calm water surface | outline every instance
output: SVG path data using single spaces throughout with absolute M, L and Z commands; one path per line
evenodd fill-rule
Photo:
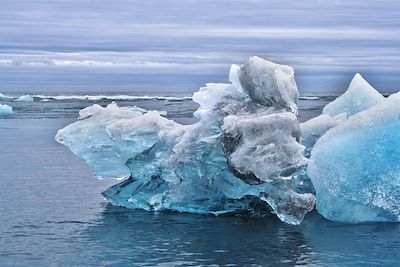
M 37 100 L 33 103 L 18 103 L 0 98 L 0 103 L 5 103 L 13 106 L 17 114 L 0 118 L 0 266 L 221 266 L 293 266 L 297 265 L 318 266 L 399 266 L 400 254 L 400 224 L 374 224 L 352 225 L 329 222 L 315 213 L 309 214 L 300 226 L 289 226 L 272 217 L 259 219 L 234 217 L 218 217 L 173 213 L 152 213 L 116 207 L 106 204 L 100 193 L 116 182 L 96 180 L 89 167 L 66 148 L 53 140 L 56 131 L 75 120 L 79 109 L 95 102 L 70 100 L 60 101 L 45 101 Z M 189 100 L 171 101 L 154 100 L 116 101 L 121 105 L 136 105 L 149 109 L 166 110 L 169 117 L 184 123 L 194 122 L 191 113 L 197 106 Z M 301 121 L 317 115 L 330 98 L 300 101 Z M 106 104 L 111 100 L 102 100 L 95 103 Z

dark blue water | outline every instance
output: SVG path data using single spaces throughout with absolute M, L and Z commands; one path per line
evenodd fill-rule
M 89 167 L 66 148 L 54 141 L 55 132 L 76 119 L 78 110 L 95 102 L 83 100 L 42 101 L 38 99 L 33 103 L 15 102 L 11 99 L 0 99 L 0 103 L 8 104 L 14 107 L 15 115 L 0 117 L 0 266 L 239 266 L 398 266 L 400 258 L 400 224 L 370 224 L 354 225 L 329 222 L 315 213 L 309 214 L 300 226 L 292 226 L 282 223 L 273 216 L 266 218 L 218 217 L 173 213 L 152 213 L 109 206 L 99 194 L 115 182 L 96 180 Z M 149 100 L 116 101 L 121 105 L 135 105 L 148 109 L 166 110 L 169 117 L 184 123 L 190 123 L 195 120 L 190 115 L 197 106 L 189 100 Z M 301 121 L 318 114 L 323 106 L 333 98 L 327 98 L 300 101 Z M 112 101 L 104 99 L 95 103 L 104 105 Z

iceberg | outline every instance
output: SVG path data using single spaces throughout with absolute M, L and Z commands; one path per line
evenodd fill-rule
M 21 102 L 33 102 L 34 100 L 32 96 L 28 95 L 23 95 L 19 97 L 14 101 Z
M 12 107 L 9 106 L 4 104 L 0 104 L 0 116 L 3 115 L 8 115 L 13 114 L 13 110 Z
M 400 160 L 400 120 L 400 92 L 382 101 L 371 108 L 354 115 L 344 122 L 325 133 L 316 143 L 312 151 L 307 173 L 311 179 L 316 192 L 316 208 L 325 218 L 336 221 L 357 223 L 361 222 L 384 221 L 400 221 Z
M 93 167 L 98 178 L 124 179 L 120 183 L 106 190 L 103 194 L 108 201 L 115 205 L 152 211 L 170 210 L 203 214 L 248 213 L 257 216 L 263 216 L 272 211 L 283 221 L 292 224 L 299 224 L 307 213 L 314 208 L 315 198 L 308 186 L 304 186 L 303 179 L 308 159 L 304 155 L 304 146 L 299 143 L 300 135 L 300 127 L 297 118 L 297 108 L 298 92 L 294 77 L 294 72 L 291 67 L 266 61 L 257 57 L 251 57 L 244 66 L 232 65 L 229 75 L 230 83 L 208 84 L 193 95 L 193 100 L 200 105 L 193 115 L 199 120 L 194 125 L 181 125 L 164 117 L 158 111 L 147 111 L 134 107 L 119 107 L 113 103 L 104 108 L 96 104 L 80 111 L 80 120 L 58 131 L 55 139 L 68 147 Z

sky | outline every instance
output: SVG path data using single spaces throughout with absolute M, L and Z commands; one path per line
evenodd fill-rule
M 392 0 L 369 1 L 365 0 L 281 0 L 277 1 L 255 0 L 158 0 L 1 0 L 0 15 L 0 92 L 22 92 L 45 91 L 49 92 L 82 91 L 86 92 L 105 91 L 134 92 L 191 92 L 208 82 L 227 82 L 230 64 L 243 64 L 249 56 L 256 55 L 275 62 L 294 66 L 297 84 L 301 92 L 317 92 L 328 93 L 344 91 L 355 73 L 360 72 L 373 86 L 381 91 L 400 91 L 400 1 Z

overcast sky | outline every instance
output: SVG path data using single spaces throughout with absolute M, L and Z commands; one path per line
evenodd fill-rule
M 106 90 L 121 91 L 193 91 L 206 82 L 226 82 L 230 63 L 243 63 L 250 55 L 257 55 L 276 62 L 291 65 L 295 68 L 298 85 L 302 92 L 339 92 L 344 90 L 354 74 L 358 71 L 375 87 L 382 91 L 400 90 L 400 1 L 332 0 L 286 0 L 274 1 L 252 0 L 242 1 L 228 0 L 224 1 L 206 0 L 141 0 L 1 0 L 0 15 L 0 92 L 13 91 L 102 91 Z

